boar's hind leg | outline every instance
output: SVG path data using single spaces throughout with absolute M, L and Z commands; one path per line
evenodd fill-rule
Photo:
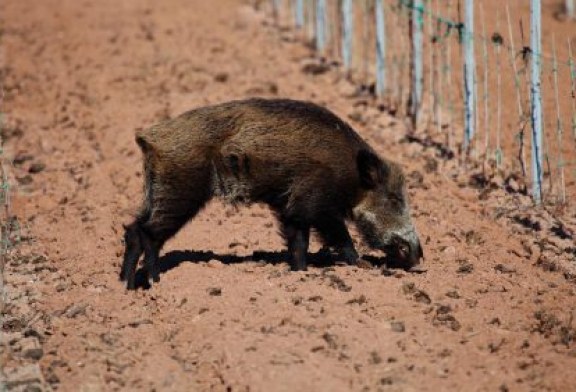
M 324 218 L 314 223 L 314 225 L 325 246 L 336 248 L 336 249 L 348 264 L 352 265 L 356 264 L 359 256 L 355 249 L 354 245 L 346 226 L 344 220 L 334 217 L 329 218 Z
M 303 271 L 307 270 L 307 265 L 306 258 L 309 245 L 309 239 L 310 227 L 304 224 L 300 224 L 294 221 L 288 220 L 282 220 L 282 232 L 287 241 L 288 249 L 291 259 L 291 270 L 296 271 Z

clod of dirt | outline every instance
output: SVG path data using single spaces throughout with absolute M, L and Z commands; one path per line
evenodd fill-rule
M 447 314 L 451 312 L 452 310 L 452 308 L 448 305 L 444 305 L 440 304 L 437 308 L 437 314 Z
M 573 231 L 560 222 L 557 222 L 550 230 L 552 233 L 562 239 L 573 239 L 574 235 Z
M 7 142 L 10 139 L 23 137 L 24 133 L 22 121 L 18 119 L 16 119 L 13 124 L 4 124 L 0 129 L 0 137 L 3 142 Z
M 323 340 L 327 343 L 329 348 L 334 350 L 338 348 L 338 345 L 336 339 L 336 335 L 335 335 L 327 332 L 322 335 Z
M 88 306 L 87 304 L 76 304 L 69 307 L 64 311 L 64 315 L 69 318 L 74 318 L 80 315 L 86 315 L 86 310 Z
M 232 242 L 227 246 L 231 249 L 238 247 L 243 245 L 243 244 L 237 241 L 234 241 Z
M 213 288 L 209 288 L 207 291 L 210 296 L 221 296 L 222 294 L 222 289 L 217 287 L 211 287 Z
M 445 295 L 450 298 L 457 299 L 461 298 L 460 297 L 460 294 L 455 290 L 450 290 L 452 291 L 448 291 Z
M 499 391 L 502 392 L 509 392 L 509 389 L 507 385 L 505 384 L 501 384 L 499 388 Z
M 576 340 L 576 328 L 572 326 L 573 318 L 573 314 L 570 313 L 568 320 L 564 322 L 562 321 L 556 316 L 544 310 L 541 310 L 534 313 L 537 322 L 532 331 L 537 332 L 548 338 L 555 337 L 552 342 L 555 344 L 560 343 L 568 347 Z
M 449 314 L 440 314 L 435 317 L 434 320 L 433 324 L 436 325 L 445 325 L 447 326 L 454 331 L 456 331 L 460 330 L 461 326 L 460 324 L 453 315 Z
M 367 303 L 367 300 L 365 296 L 363 295 L 358 296 L 360 297 L 354 298 L 346 302 L 348 304 L 356 304 L 361 305 Z
M 516 175 L 511 175 L 506 178 L 505 183 L 505 190 L 510 193 L 521 193 L 526 194 L 526 185 L 524 181 L 519 177 L 514 176 Z
M 21 350 L 21 354 L 23 358 L 34 360 L 40 360 L 44 353 L 39 341 L 36 337 L 29 337 L 22 339 L 19 343 Z
M 214 79 L 216 82 L 223 83 L 227 82 L 229 79 L 229 74 L 225 72 L 218 72 L 214 77 Z
M 376 351 L 372 351 L 370 354 L 370 357 L 368 361 L 371 364 L 376 365 L 381 363 L 382 361 L 382 359 L 380 355 Z
M 468 231 L 464 233 L 465 240 L 467 245 L 480 245 L 484 243 L 482 236 L 479 232 L 472 230 Z
M 511 274 L 516 273 L 516 269 L 513 267 L 508 266 L 503 264 L 497 264 L 494 268 L 496 271 L 505 274 Z
M 24 332 L 24 337 L 29 338 L 31 337 L 37 339 L 41 344 L 44 340 L 42 334 L 33 328 L 29 328 L 25 331 Z
M 146 325 L 153 324 L 151 320 L 147 319 L 142 319 L 134 321 L 133 321 L 127 324 L 132 328 L 136 328 L 142 325 Z
M 503 337 L 498 343 L 491 342 L 488 344 L 488 348 L 490 352 L 491 353 L 495 353 L 499 351 L 499 350 L 506 341 Z
M 332 271 L 328 268 L 324 270 L 322 274 L 330 280 L 330 284 L 329 282 L 330 287 L 332 287 L 336 288 L 341 291 L 346 292 L 347 292 L 351 291 L 352 287 L 346 284 L 344 280 L 336 275 L 328 272 Z
M 402 290 L 405 295 L 410 295 L 417 302 L 425 304 L 430 304 L 431 300 L 430 296 L 424 291 L 417 288 L 413 282 L 407 282 L 402 285 Z
M 29 173 L 32 174 L 36 174 L 41 172 L 45 169 L 46 165 L 43 163 L 38 162 L 31 164 L 28 170 Z
M 380 384 L 383 385 L 393 385 L 394 382 L 392 377 L 384 377 L 380 379 Z
M 551 272 L 557 272 L 560 268 L 556 262 L 550 257 L 544 254 L 541 254 L 538 258 L 536 262 L 536 265 L 543 269 L 544 271 Z
M 404 322 L 400 321 L 392 321 L 390 324 L 392 331 L 401 333 L 404 332 L 405 332 L 405 326 Z
M 414 170 L 407 176 L 408 183 L 408 187 L 411 188 L 421 189 L 425 189 L 429 188 L 424 184 L 424 178 L 423 174 L 418 171 Z
M 457 273 L 464 274 L 468 274 L 472 272 L 473 272 L 474 268 L 473 264 L 470 263 L 466 261 L 463 261 L 457 270 Z
M 430 304 L 431 302 L 431 300 L 428 294 L 425 292 L 421 290 L 417 291 L 419 292 L 414 293 L 414 299 L 418 302 L 425 304 Z
M 31 391 L 41 391 L 46 389 L 44 387 L 45 383 L 39 365 L 34 364 L 32 365 L 27 365 L 16 368 L 11 368 L 5 369 L 5 385 L 8 390 L 15 390 L 18 388 L 23 388 L 20 390 Z
M 491 319 L 488 323 L 492 325 L 495 325 L 500 326 L 501 324 L 501 322 L 499 318 L 497 317 L 493 317 L 495 318 Z
M 20 177 L 16 177 L 16 179 L 20 185 L 29 185 L 33 182 L 33 178 L 29 175 L 27 175 Z
M 362 113 L 358 111 L 354 111 L 348 115 L 348 118 L 353 121 L 359 124 L 365 125 L 366 124 L 366 120 Z
M 279 93 L 279 89 L 277 84 L 273 82 L 266 82 L 259 86 L 252 87 L 246 90 L 246 95 L 255 96 L 260 96 L 265 94 L 276 95 Z
M 442 325 L 446 326 L 454 331 L 460 331 L 461 325 L 451 313 L 453 309 L 448 305 L 438 305 L 436 309 L 436 313 L 433 319 L 432 324 L 436 326 Z
M 351 81 L 345 78 L 343 78 L 338 80 L 337 86 L 337 90 L 340 95 L 345 97 L 348 98 L 352 98 L 356 96 L 357 90 L 357 86 L 350 82 Z
M 438 171 L 438 167 L 439 165 L 437 160 L 433 158 L 428 156 L 424 156 L 426 162 L 424 166 L 424 170 L 428 173 L 432 173 Z
M 522 216 L 516 216 L 512 217 L 513 221 L 523 226 L 524 227 L 533 231 L 541 231 L 542 229 L 542 225 L 540 221 L 536 220 L 535 221 L 532 217 Z
M 19 153 L 13 158 L 12 162 L 15 166 L 19 166 L 23 164 L 25 162 L 34 159 L 34 156 L 30 154 L 24 153 Z
M 450 257 L 455 257 L 457 252 L 455 247 L 453 246 L 448 246 L 443 249 L 442 248 L 442 253 Z
M 224 264 L 220 261 L 215 259 L 211 259 L 213 260 L 208 261 L 206 265 L 207 266 L 211 268 L 218 269 L 220 269 L 224 267 Z
M 3 342 L 11 346 L 15 345 L 18 342 L 23 338 L 23 334 L 19 332 L 3 332 L 2 337 L 3 335 Z
M 475 308 L 478 304 L 478 300 L 474 298 L 470 298 L 465 300 L 465 304 L 470 308 Z
M 313 75 L 320 75 L 325 73 L 329 71 L 330 67 L 328 63 L 323 59 L 319 60 L 311 59 L 313 60 L 306 60 L 303 65 L 301 69 L 303 73 Z
M 416 289 L 415 284 L 412 282 L 404 282 L 402 286 L 402 290 L 404 294 L 409 295 L 407 294 L 412 294 Z

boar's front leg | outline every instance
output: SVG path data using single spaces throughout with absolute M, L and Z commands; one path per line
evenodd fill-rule
M 128 290 L 133 290 L 137 287 L 135 277 L 137 265 L 140 255 L 144 252 L 144 263 L 150 278 L 155 282 L 159 282 L 159 274 L 157 264 L 160 249 L 163 243 L 156 241 L 151 237 L 148 225 L 149 213 L 144 213 L 131 224 L 125 227 L 125 247 L 126 247 L 124 259 L 120 275 L 120 279 L 127 282 L 127 286 Z
M 136 267 L 140 256 L 144 251 L 140 235 L 139 220 L 142 218 L 137 218 L 131 225 L 124 226 L 125 232 L 124 236 L 125 250 L 124 258 L 120 275 L 120 280 L 127 281 L 128 289 L 134 290 L 135 286 L 135 277 Z
M 318 220 L 314 225 L 324 244 L 326 246 L 334 248 L 339 252 L 341 257 L 343 257 L 347 264 L 353 265 L 357 264 L 359 256 L 355 249 L 352 239 L 348 231 L 345 223 L 343 219 L 335 217 L 324 217 Z
M 282 232 L 287 242 L 289 254 L 290 254 L 291 260 L 290 266 L 292 271 L 307 271 L 307 264 L 306 259 L 309 243 L 310 225 L 303 224 L 290 220 L 282 220 Z

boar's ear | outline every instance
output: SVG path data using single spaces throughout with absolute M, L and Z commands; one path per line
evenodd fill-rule
M 380 159 L 372 152 L 365 150 L 359 150 L 357 157 L 357 164 L 361 183 L 364 188 L 371 189 L 384 182 L 387 175 L 387 170 Z

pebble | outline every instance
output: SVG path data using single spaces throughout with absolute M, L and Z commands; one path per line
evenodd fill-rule
M 218 269 L 220 269 L 224 267 L 224 264 L 220 261 L 215 259 L 211 259 L 213 260 L 208 261 L 206 265 L 211 268 Z
M 18 387 L 24 387 L 23 390 L 30 391 L 40 391 L 45 390 L 45 383 L 40 368 L 38 364 L 32 364 L 23 366 L 15 368 L 5 368 L 6 384 L 7 390 L 15 389 Z
M 46 165 L 42 163 L 39 162 L 31 164 L 28 170 L 29 173 L 32 174 L 36 174 L 41 172 L 45 169 Z
M 445 248 L 442 253 L 446 255 L 447 256 L 451 256 L 451 257 L 456 255 L 456 248 L 453 246 L 449 246 Z
M 29 337 L 22 339 L 19 343 L 21 347 L 21 352 L 23 357 L 27 359 L 36 360 L 40 360 L 43 355 L 43 350 L 38 339 L 35 337 Z
M 392 331 L 401 333 L 404 332 L 405 332 L 405 326 L 404 322 L 400 321 L 393 321 L 390 323 Z
M 73 318 L 79 315 L 85 315 L 87 306 L 86 304 L 76 304 L 71 306 L 64 312 L 65 316 L 69 318 Z

